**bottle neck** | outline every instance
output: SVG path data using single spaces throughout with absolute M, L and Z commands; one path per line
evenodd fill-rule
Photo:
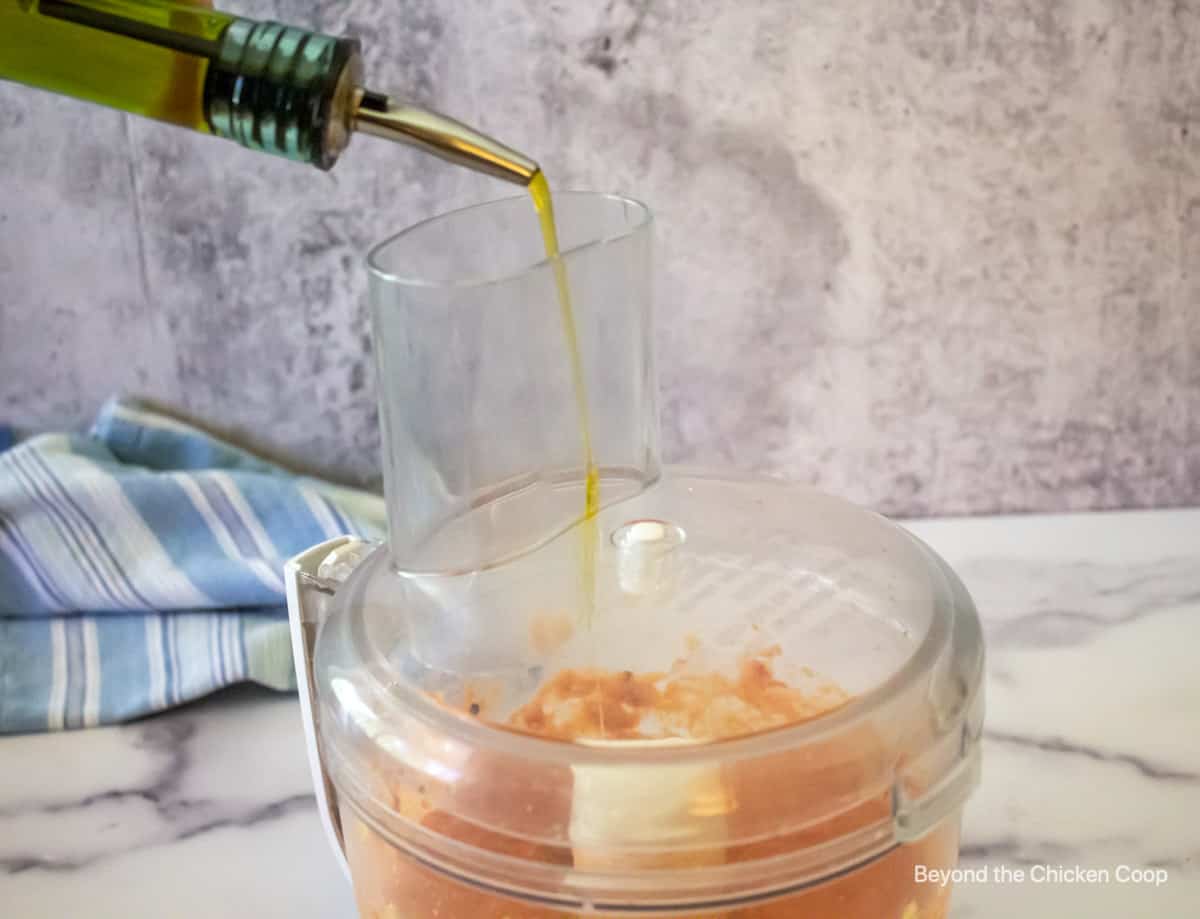
M 353 123 L 354 90 L 361 81 L 361 57 L 357 40 L 329 36 L 276 23 L 236 19 L 222 32 L 216 56 L 210 62 L 204 90 L 204 111 L 212 132 L 249 148 L 329 169 L 348 143 Z
M 222 32 L 216 54 L 211 58 L 204 89 L 204 112 L 212 133 L 253 149 L 329 169 L 347 145 L 354 130 L 419 147 L 442 158 L 516 184 L 527 185 L 538 170 L 537 163 L 455 119 L 361 88 L 362 64 L 358 42 L 270 22 L 236 19 Z

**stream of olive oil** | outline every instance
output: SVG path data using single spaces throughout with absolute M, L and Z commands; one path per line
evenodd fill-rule
M 565 264 L 560 257 L 552 197 L 545 175 L 539 170 L 530 182 L 529 189 L 539 220 L 546 255 L 553 269 L 562 322 L 572 374 L 585 463 L 585 498 L 581 532 L 581 575 L 585 606 L 582 617 L 584 625 L 590 625 L 594 608 L 596 554 L 598 537 L 598 527 L 595 519 L 599 508 L 599 473 L 594 461 L 586 387 L 577 329 Z

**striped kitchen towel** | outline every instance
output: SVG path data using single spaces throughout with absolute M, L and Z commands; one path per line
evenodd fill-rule
M 307 547 L 342 533 L 382 539 L 385 524 L 382 498 L 296 475 L 206 433 L 130 400 L 111 400 L 103 409 L 90 435 L 42 434 L 0 452 L 0 733 L 78 728 L 124 720 L 183 703 L 237 682 L 249 681 L 282 690 L 295 687 L 282 576 L 283 561 Z

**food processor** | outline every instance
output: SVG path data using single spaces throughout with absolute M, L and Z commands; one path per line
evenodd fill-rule
M 342 537 L 312 548 L 287 564 L 288 597 L 302 707 L 318 801 L 332 847 L 348 871 L 363 919 L 544 919 L 585 916 L 716 916 L 743 919 L 940 919 L 947 914 L 949 889 L 919 882 L 917 866 L 944 870 L 957 864 L 961 808 L 979 779 L 983 645 L 973 601 L 948 566 L 909 532 L 871 512 L 802 485 L 734 472 L 661 466 L 652 335 L 650 212 L 621 196 L 579 193 L 556 196 L 562 256 L 573 298 L 584 400 L 578 399 L 553 279 L 527 199 L 513 198 L 437 217 L 383 242 L 368 256 L 390 532 L 386 545 Z M 599 511 L 584 513 L 586 482 L 599 473 Z

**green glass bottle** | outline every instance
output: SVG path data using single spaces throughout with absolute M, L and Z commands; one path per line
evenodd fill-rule
M 363 88 L 359 42 L 275 23 L 241 18 L 194 3 L 153 0 L 0 0 L 0 77 L 232 140 L 243 146 L 329 169 L 357 131 L 416 145 L 448 160 L 524 185 L 538 171 L 534 161 L 452 119 Z

